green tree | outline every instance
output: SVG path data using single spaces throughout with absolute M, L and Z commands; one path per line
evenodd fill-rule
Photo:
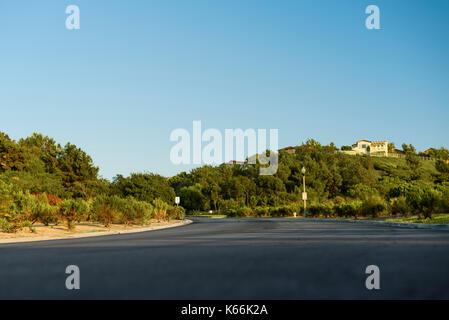
M 113 181 L 112 188 L 115 192 L 117 194 L 123 197 L 128 197 L 130 196 L 140 201 L 145 201 L 150 203 L 155 199 L 159 198 L 165 202 L 170 204 L 174 202 L 175 196 L 174 190 L 170 185 L 168 179 L 158 174 L 146 173 L 133 173 L 128 177 L 124 177 L 121 175 L 116 176 Z
M 422 164 L 417 155 L 415 147 L 412 145 L 403 144 L 402 146 L 404 153 L 405 151 L 405 156 L 406 162 L 409 167 L 412 171 L 413 175 L 416 179 L 419 175 L 419 174 L 418 170 L 421 168 Z
M 62 177 L 64 186 L 76 197 L 82 197 L 87 198 L 88 196 L 87 184 L 98 179 L 97 178 L 99 168 L 94 166 L 92 158 L 84 151 L 72 144 L 67 143 L 64 148 L 61 155 L 58 159 L 58 168 Z

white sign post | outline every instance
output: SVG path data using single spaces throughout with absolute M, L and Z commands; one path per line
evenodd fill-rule
M 175 197 L 175 204 L 178 206 L 180 202 L 180 197 L 176 196 L 178 197 Z

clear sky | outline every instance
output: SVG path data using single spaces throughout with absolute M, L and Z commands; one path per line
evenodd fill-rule
M 0 0 L 0 129 L 16 140 L 39 131 L 64 144 L 69 141 L 89 152 L 103 177 L 147 171 L 170 176 L 189 167 L 173 165 L 169 160 L 170 150 L 174 143 L 169 141 L 170 132 L 178 127 L 192 131 L 192 120 L 201 120 L 204 128 L 267 128 L 279 128 L 279 147 L 296 145 L 310 137 L 326 144 L 349 145 L 359 139 L 388 140 L 400 145 L 405 142 L 414 144 L 420 150 L 430 147 L 449 146 L 449 0 L 412 1 L 385 0 L 284 0 L 280 1 L 248 0 L 142 0 L 114 1 L 86 0 L 78 1 L 50 0 L 42 1 Z M 81 10 L 81 30 L 70 31 L 65 28 L 65 8 L 73 3 Z M 367 30 L 365 8 L 371 4 L 379 5 L 382 30 Z

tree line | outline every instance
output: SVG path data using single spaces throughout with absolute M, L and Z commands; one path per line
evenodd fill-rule
M 77 222 L 86 221 L 99 222 L 107 226 L 113 223 L 136 224 L 148 224 L 151 219 L 164 220 L 184 218 L 184 208 L 172 205 L 174 193 L 166 178 L 159 175 L 147 174 L 134 174 L 127 178 L 118 175 L 112 182 L 98 176 L 99 169 L 94 164 L 92 159 L 87 153 L 71 143 L 62 146 L 53 139 L 38 133 L 15 142 L 7 134 L 0 132 L 0 232 L 15 232 L 27 227 L 34 231 L 34 224 L 39 223 L 46 225 L 66 223 L 69 229 L 73 229 Z
M 35 223 L 51 224 L 65 222 L 70 228 L 80 221 L 96 221 L 108 225 L 112 223 L 135 223 L 144 224 L 153 219 L 182 219 L 186 210 L 190 212 L 213 210 L 231 216 L 284 216 L 302 212 L 302 167 L 306 168 L 309 215 L 352 217 L 392 214 L 404 215 L 414 213 L 427 217 L 439 212 L 449 212 L 449 157 L 446 149 L 430 149 L 431 155 L 436 161 L 422 161 L 413 145 L 403 145 L 404 159 L 346 155 L 332 144 L 325 146 L 312 139 L 296 147 L 294 152 L 279 151 L 278 172 L 271 176 L 259 175 L 259 164 L 204 166 L 168 178 L 154 173 L 133 173 L 127 177 L 118 174 L 110 181 L 100 177 L 91 157 L 85 152 L 71 143 L 62 146 L 53 139 L 38 133 L 15 142 L 6 134 L 0 132 L 0 230 L 13 232 L 26 226 L 32 229 Z M 181 196 L 181 207 L 173 206 L 175 196 Z
M 306 168 L 306 185 L 309 202 L 309 213 L 314 216 L 321 215 L 328 216 L 351 217 L 365 216 L 418 214 L 430 218 L 434 212 L 449 212 L 449 156 L 446 148 L 433 149 L 431 156 L 437 161 L 421 161 L 414 145 L 403 144 L 404 159 L 348 155 L 341 152 L 332 144 L 325 146 L 312 139 L 294 149 L 294 153 L 280 150 L 278 172 L 272 176 L 262 176 L 258 174 L 258 165 L 222 165 L 217 167 L 205 166 L 170 178 L 170 184 L 181 197 L 181 204 L 190 211 L 218 210 L 228 215 L 239 216 L 284 216 L 302 212 L 303 208 L 302 195 L 302 167 Z

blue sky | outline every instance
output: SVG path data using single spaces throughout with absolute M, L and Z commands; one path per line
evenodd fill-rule
M 55 138 L 60 143 L 72 142 L 88 152 L 104 177 L 145 171 L 171 175 L 190 167 L 172 165 L 168 156 L 174 143 L 169 141 L 170 132 L 178 127 L 192 130 L 192 120 L 201 120 L 204 128 L 256 128 L 279 128 L 279 147 L 296 145 L 310 137 L 326 144 L 333 141 L 337 146 L 351 144 L 358 139 L 389 140 L 399 145 L 405 142 L 414 144 L 418 148 L 449 146 L 449 61 L 449 0 L 426 1 L 336 0 L 329 1 L 197 0 L 64 1 L 60 0 L 32 1 L 0 1 L 0 129 L 16 139 L 40 132 Z M 70 31 L 65 28 L 65 7 L 71 4 L 78 5 L 81 11 L 81 30 Z M 367 30 L 365 8 L 371 4 L 379 5 L 381 13 L 381 30 Z

